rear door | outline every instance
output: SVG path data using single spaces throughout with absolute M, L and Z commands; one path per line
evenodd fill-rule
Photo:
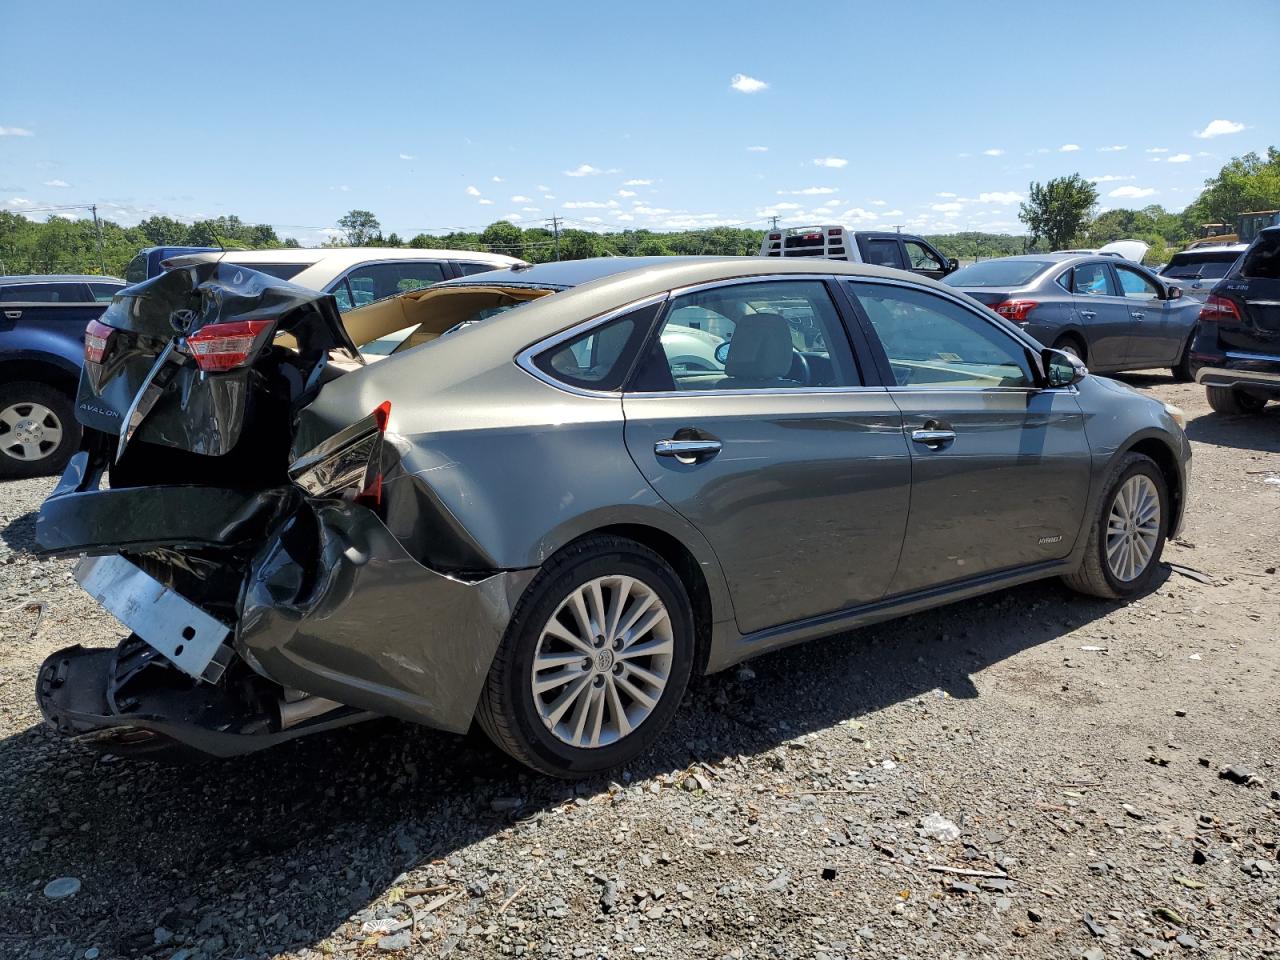
M 830 282 L 821 278 L 751 279 L 684 290 L 672 298 L 623 400 L 627 450 L 654 490 L 701 531 L 714 548 L 728 582 L 739 630 L 745 634 L 875 601 L 887 592 L 895 570 L 907 520 L 910 460 L 899 411 L 883 387 L 868 386 L 854 360 Z M 676 361 L 675 354 L 710 336 L 713 368 Z
M 1074 265 L 1071 275 L 1071 285 L 1073 308 L 1077 322 L 1085 332 L 1087 343 L 1087 362 L 1096 369 L 1122 370 L 1127 357 L 1129 336 L 1132 323 L 1128 301 L 1122 296 L 1117 282 L 1106 260 L 1096 260 Z
M 986 574 L 1060 560 L 1070 554 L 1080 529 L 1088 497 L 1091 459 L 1075 389 L 1040 389 L 1034 382 L 1028 346 L 996 321 L 957 300 L 911 284 L 858 279 L 846 281 L 846 287 L 871 337 L 891 396 L 903 414 L 903 428 L 912 458 L 911 504 L 906 536 L 890 594 L 906 594 Z

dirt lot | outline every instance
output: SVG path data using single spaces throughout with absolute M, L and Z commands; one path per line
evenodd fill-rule
M 526 776 L 477 737 L 454 738 L 386 720 L 237 761 L 181 769 L 99 758 L 43 729 L 30 691 L 38 662 L 70 642 L 113 645 L 119 630 L 74 585 L 66 562 L 39 562 L 26 553 L 46 480 L 0 485 L 0 724 L 0 957 L 161 957 L 540 955 L 556 957 L 987 957 L 1266 956 L 1280 953 L 1280 408 L 1253 420 L 1210 416 L 1201 389 L 1154 376 L 1130 381 L 1188 410 L 1195 447 L 1193 501 L 1184 540 L 1169 547 L 1165 560 L 1207 573 L 1207 584 L 1171 571 L 1153 594 L 1125 607 L 1081 598 L 1049 581 L 784 652 L 697 684 L 658 750 L 615 780 L 566 785 Z M 60 876 L 80 881 L 74 896 L 52 900 L 42 891 Z M 928 834 L 921 825 L 935 811 L 959 829 Z

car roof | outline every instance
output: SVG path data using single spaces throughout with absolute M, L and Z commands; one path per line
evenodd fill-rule
M 1203 254 L 1228 253 L 1239 253 L 1248 249 L 1249 243 L 1231 243 L 1225 244 L 1201 246 L 1174 253 L 1173 257 L 1192 257 Z
M 59 274 L 57 275 L 22 275 L 0 276 L 0 284 L 13 285 L 29 283 L 88 282 L 101 282 L 125 284 L 124 280 L 114 277 L 98 275 L 81 275 Z
M 521 262 L 517 258 L 493 253 L 456 250 L 422 249 L 394 247 L 337 247 L 333 248 L 283 248 L 263 250 L 231 250 L 177 256 L 173 258 L 175 265 L 187 266 L 197 263 L 218 260 L 250 266 L 256 263 L 309 265 L 324 262 L 341 269 L 368 261 L 404 259 L 419 260 L 463 260 L 507 265 Z

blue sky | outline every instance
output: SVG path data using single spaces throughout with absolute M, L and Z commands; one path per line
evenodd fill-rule
M 863 229 L 899 224 L 924 232 L 973 229 L 1021 232 L 1015 213 L 1029 182 L 1073 172 L 1098 179 L 1103 206 L 1186 205 L 1226 158 L 1279 143 L 1280 3 L 1031 3 L 800 4 L 779 2 L 518 3 L 242 2 L 117 4 L 3 0 L 0 15 L 0 208 L 34 211 L 49 205 L 96 202 L 107 216 L 126 224 L 156 212 L 187 219 L 234 213 L 314 244 L 352 207 L 374 210 L 385 228 L 403 234 L 484 225 L 503 216 L 529 226 L 557 213 L 576 227 L 677 229 L 723 224 L 838 222 Z

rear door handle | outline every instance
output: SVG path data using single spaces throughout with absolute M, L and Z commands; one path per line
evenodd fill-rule
M 1140 321 L 1145 317 L 1145 313 L 1141 311 L 1132 311 L 1131 316 L 1136 320 Z
M 4 316 L 8 319 L 15 320 L 20 318 L 22 315 L 22 310 L 4 310 Z
M 685 464 L 701 462 L 715 456 L 722 448 L 722 442 L 714 439 L 663 439 L 655 442 L 654 451 L 657 456 L 672 457 Z
M 1081 317 L 1088 319 L 1093 319 L 1096 315 L 1096 311 L 1091 311 L 1081 310 L 1079 312 Z
M 912 429 L 911 438 L 913 442 L 922 444 L 934 450 L 941 449 L 955 441 L 957 434 L 948 423 L 934 419 L 925 422 L 921 428 Z

